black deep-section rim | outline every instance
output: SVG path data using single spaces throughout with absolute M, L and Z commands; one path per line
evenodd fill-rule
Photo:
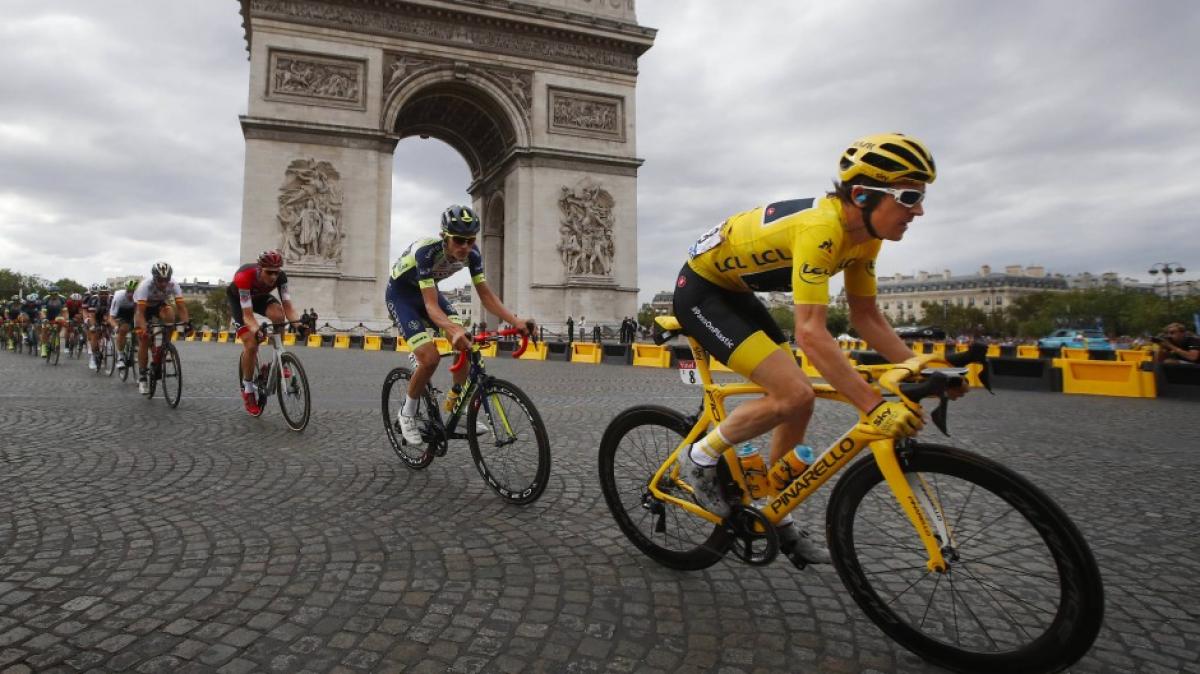
M 1057 672 L 1070 666 L 1090 650 L 1103 621 L 1103 587 L 1097 565 L 1081 533 L 1062 510 L 1036 486 L 994 461 L 953 447 L 914 444 L 902 463 L 906 471 L 952 478 L 972 486 L 963 504 L 948 499 L 949 486 L 932 479 L 951 526 L 958 527 L 977 488 L 1011 507 L 1038 536 L 1054 563 L 1059 593 L 1054 617 L 1040 634 L 1013 648 L 988 652 L 968 650 L 926 634 L 890 606 L 927 577 L 940 582 L 946 575 L 926 573 L 889 601 L 880 596 L 870 578 L 881 584 L 901 571 L 903 549 L 883 556 L 894 568 L 886 572 L 866 573 L 855 548 L 856 513 L 864 498 L 877 486 L 884 491 L 878 497 L 895 508 L 893 517 L 903 517 L 875 462 L 867 456 L 844 473 L 831 497 L 827 519 L 827 534 L 835 567 L 848 590 L 865 613 L 886 634 L 922 658 L 960 672 Z M 986 547 L 971 541 L 1006 516 L 987 511 L 990 522 L 973 535 L 964 524 L 957 536 L 961 560 L 952 564 L 952 572 L 966 573 L 965 582 L 972 581 L 972 563 L 987 566 L 982 557 L 971 558 L 974 550 Z M 983 594 L 1001 594 L 1033 606 L 1033 602 L 1019 597 L 1009 588 L 982 584 Z M 914 532 L 910 552 L 924 561 L 924 552 Z M 1004 545 L 1014 548 L 1028 547 L 1022 540 L 1006 541 Z M 1029 568 L 1019 570 L 1024 577 L 1036 576 Z M 950 589 L 955 600 L 963 596 L 959 590 Z M 957 618 L 957 602 L 951 601 L 953 617 Z M 930 595 L 930 606 L 938 589 L 935 585 Z M 904 534 L 912 527 L 904 517 Z

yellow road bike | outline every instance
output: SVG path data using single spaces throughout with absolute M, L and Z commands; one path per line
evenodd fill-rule
M 1072 665 L 1090 649 L 1103 621 L 1104 591 L 1096 561 L 1079 530 L 1055 502 L 1031 482 L 991 459 L 955 447 L 882 437 L 863 416 L 786 487 L 772 494 L 760 507 L 752 501 L 732 449 L 723 456 L 717 472 L 733 508 L 725 520 L 697 505 L 679 467 L 680 454 L 724 418 L 726 398 L 764 393 L 760 387 L 749 382 L 714 384 L 704 348 L 688 337 L 704 396 L 698 413 L 692 416 L 658 405 L 639 405 L 621 412 L 607 427 L 599 451 L 601 491 L 620 529 L 638 549 L 662 565 L 681 570 L 703 570 L 730 554 L 751 565 L 768 564 L 778 556 L 779 542 L 774 525 L 844 469 L 827 502 L 826 535 L 834 568 L 861 609 L 889 637 L 924 659 L 953 670 L 972 672 L 1055 672 Z M 945 433 L 948 389 L 962 383 L 969 362 L 983 362 L 984 350 L 978 347 L 938 362 L 921 356 L 901 364 L 858 367 L 859 372 L 882 393 L 918 409 L 920 400 L 933 397 L 941 402 L 930 418 Z M 674 318 L 660 316 L 661 342 L 683 333 Z M 814 384 L 818 398 L 850 404 L 848 400 L 827 384 Z M 866 448 L 870 455 L 851 463 Z

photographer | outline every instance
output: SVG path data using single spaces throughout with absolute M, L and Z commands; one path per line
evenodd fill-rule
M 1151 338 L 1159 347 L 1156 356 L 1156 362 L 1181 362 L 1195 364 L 1200 363 L 1200 338 L 1188 332 L 1185 326 L 1181 323 L 1172 323 L 1165 327 L 1165 334 Z

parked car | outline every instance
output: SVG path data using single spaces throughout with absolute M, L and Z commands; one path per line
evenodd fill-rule
M 936 326 L 900 326 L 895 328 L 896 334 L 903 339 L 941 341 L 946 339 L 946 334 L 944 330 Z
M 1057 348 L 1061 347 L 1084 348 L 1091 350 L 1114 350 L 1113 346 L 1101 330 L 1093 329 L 1078 329 L 1068 328 L 1056 330 L 1038 341 L 1038 346 L 1042 348 Z

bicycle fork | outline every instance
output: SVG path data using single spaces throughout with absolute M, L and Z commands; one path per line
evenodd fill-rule
M 944 511 L 933 490 L 920 473 L 905 473 L 901 467 L 893 438 L 871 441 L 870 448 L 881 473 L 923 544 L 928 555 L 927 566 L 928 571 L 943 573 L 949 570 L 949 566 L 943 554 L 943 550 L 951 551 L 953 557 L 954 544 Z

